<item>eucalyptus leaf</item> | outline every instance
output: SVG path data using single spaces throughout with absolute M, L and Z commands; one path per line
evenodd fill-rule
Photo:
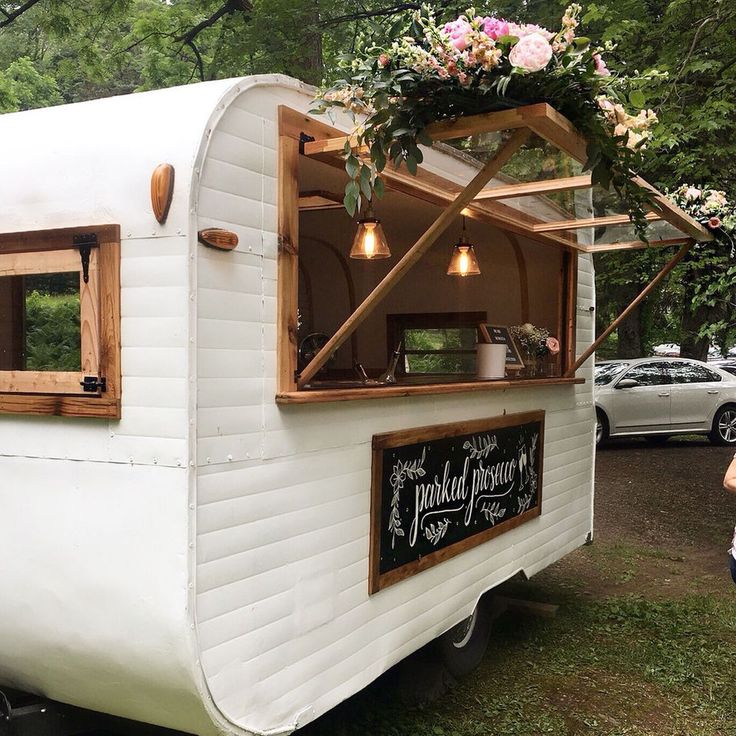
M 343 204 L 346 210 L 351 217 L 354 217 L 357 207 L 357 196 L 351 193 L 347 192 L 347 186 L 346 188 L 346 193 L 343 200 Z

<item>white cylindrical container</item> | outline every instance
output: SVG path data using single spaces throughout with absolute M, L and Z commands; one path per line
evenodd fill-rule
M 477 377 L 482 379 L 503 378 L 505 375 L 506 353 L 507 352 L 506 345 L 500 344 L 477 343 Z

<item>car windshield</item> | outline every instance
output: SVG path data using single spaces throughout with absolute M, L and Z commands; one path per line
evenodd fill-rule
M 602 364 L 595 366 L 595 385 L 606 385 L 610 383 L 625 370 L 629 367 L 629 363 L 621 362 L 613 363 Z

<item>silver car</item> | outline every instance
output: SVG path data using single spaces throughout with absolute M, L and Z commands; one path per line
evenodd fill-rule
M 736 376 L 696 360 L 663 357 L 608 361 L 595 364 L 595 400 L 597 419 L 596 441 L 597 445 L 609 437 L 644 436 L 650 443 L 662 442 L 673 434 L 706 434 L 715 445 L 736 445 Z

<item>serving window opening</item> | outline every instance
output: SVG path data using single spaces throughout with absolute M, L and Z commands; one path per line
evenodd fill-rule
M 291 138 L 281 135 L 281 182 L 279 298 L 279 396 L 282 403 L 501 388 L 549 382 L 562 383 L 581 379 L 564 378 L 574 352 L 575 297 L 577 253 L 561 238 L 553 244 L 504 228 L 466 207 L 455 212 L 438 238 L 394 281 L 397 264 L 411 259 L 416 246 L 446 210 L 448 201 L 434 194 L 441 179 L 436 176 L 425 196 L 419 182 L 415 191 L 387 182 L 385 195 L 351 217 L 341 203 L 347 179 L 343 166 L 303 154 Z M 445 146 L 435 157 L 455 178 L 456 191 L 476 175 L 483 164 Z M 480 348 L 488 343 L 506 345 L 507 356 L 492 375 L 482 372 L 479 361 Z M 564 212 L 554 200 L 538 200 L 548 218 L 563 218 Z M 333 350 L 330 344 L 368 303 L 370 308 Z M 521 221 L 530 220 L 524 201 L 519 210 L 506 209 Z
M 497 378 L 509 380 L 557 378 L 563 374 L 562 350 L 551 354 L 540 344 L 537 356 L 512 335 L 527 324 L 563 343 L 568 316 L 565 311 L 568 261 L 564 252 L 508 233 L 482 222 L 459 217 L 381 302 L 308 383 L 303 390 L 368 387 L 378 390 L 385 385 L 430 385 L 477 381 L 477 345 L 484 342 L 481 325 L 505 326 L 525 364 L 522 369 L 507 371 Z M 298 348 L 297 374 L 304 370 L 316 353 L 372 292 L 440 213 L 442 208 L 390 189 L 373 207 L 391 251 L 390 258 L 358 259 L 349 257 L 357 223 L 342 207 L 300 210 L 297 338 Z M 300 171 L 300 187 L 309 188 L 317 181 L 329 181 L 336 194 L 345 183 L 339 171 L 318 162 L 303 161 Z M 463 240 L 471 241 L 479 273 L 469 275 L 447 274 L 463 227 L 462 219 L 466 219 Z

